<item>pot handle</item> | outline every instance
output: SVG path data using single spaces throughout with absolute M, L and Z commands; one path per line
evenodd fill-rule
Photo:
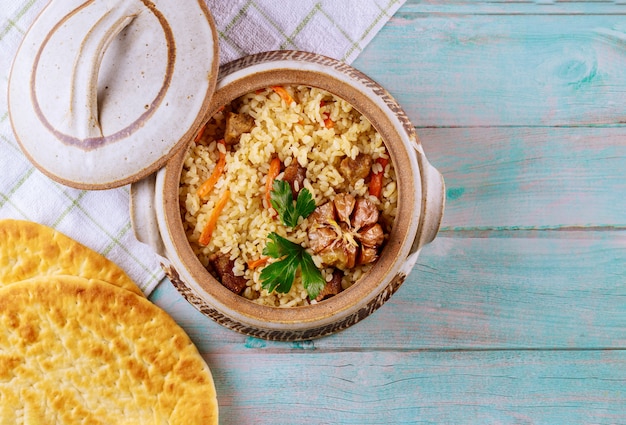
M 141 2 L 124 0 L 114 0 L 102 2 L 95 2 L 77 10 L 77 16 L 73 16 L 76 28 L 76 33 L 85 35 L 80 45 L 78 54 L 72 68 L 72 85 L 70 89 L 70 105 L 68 105 L 68 119 L 63 124 L 67 127 L 63 130 L 77 137 L 83 139 L 102 137 L 102 132 L 98 117 L 97 84 L 101 63 L 105 52 L 113 39 L 145 8 Z
M 433 241 L 439 230 L 443 216 L 445 205 L 445 183 L 442 174 L 428 162 L 419 144 L 416 148 L 416 152 L 422 186 L 422 192 L 419 221 L 417 235 L 411 248 L 410 254 L 417 252 L 425 245 Z
M 141 242 L 146 244 L 154 249 L 156 253 L 162 257 L 166 257 L 165 248 L 161 237 L 156 210 L 155 197 L 156 173 L 130 185 L 130 212 L 131 224 L 136 237 Z

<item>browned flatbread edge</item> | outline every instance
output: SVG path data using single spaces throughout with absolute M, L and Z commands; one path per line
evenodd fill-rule
M 1 219 L 0 224 L 0 286 L 39 276 L 62 275 L 74 275 L 91 279 L 100 279 L 140 295 L 144 295 L 137 284 L 116 264 L 97 252 L 64 234 L 48 226 L 30 221 L 11 219 Z

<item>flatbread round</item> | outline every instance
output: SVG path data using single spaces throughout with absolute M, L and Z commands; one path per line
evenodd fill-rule
M 65 275 L 71 275 L 83 277 L 90 279 L 99 279 L 131 291 L 137 294 L 143 294 L 140 289 L 121 268 L 107 258 L 67 236 L 47 226 L 28 221 L 9 219 L 0 220 L 0 287 L 12 283 L 38 276 Z
M 168 314 L 145 298 L 104 282 L 69 276 L 50 276 L 30 279 L 0 288 L 0 424 L 104 424 L 177 424 L 186 425 L 218 423 L 218 409 L 214 383 L 208 367 L 187 335 Z

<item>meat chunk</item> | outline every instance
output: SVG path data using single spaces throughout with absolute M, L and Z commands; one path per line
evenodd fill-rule
M 340 235 L 336 228 L 327 224 L 335 220 L 336 210 L 333 202 L 327 202 L 317 207 L 309 217 L 309 219 L 313 225 L 309 232 L 309 242 L 312 250 L 317 253 L 320 252 L 331 245 Z
M 316 208 L 310 216 L 310 219 L 314 222 L 318 222 L 322 224 L 325 224 L 335 219 L 336 212 L 335 207 L 335 202 L 326 202 Z
M 365 198 L 358 198 L 355 202 L 353 211 L 352 220 L 352 224 L 355 230 L 358 230 L 362 228 L 373 224 L 378 222 L 379 218 L 379 212 L 375 205 L 372 202 Z
M 242 276 L 236 276 L 233 271 L 234 265 L 234 260 L 231 260 L 227 254 L 217 253 L 209 256 L 209 263 L 215 273 L 222 284 L 225 287 L 236 294 L 241 294 L 247 285 L 247 280 Z
M 380 249 L 384 240 L 384 234 L 382 226 L 378 223 L 379 213 L 375 205 L 367 198 L 355 198 L 352 194 L 340 193 L 333 200 L 319 206 L 314 211 L 309 218 L 311 225 L 308 231 L 309 244 L 312 250 L 321 257 L 322 264 L 344 270 L 348 270 L 356 265 L 371 263 L 377 260 Z
M 299 192 L 303 188 L 303 183 L 306 177 L 306 168 L 302 167 L 298 162 L 299 161 L 293 160 L 290 165 L 285 168 L 284 173 L 283 180 L 289 183 L 292 191 L 293 199 L 296 199 Z
M 342 160 L 339 168 L 341 173 L 350 183 L 354 183 L 360 179 L 365 179 L 370 173 L 373 162 L 372 157 L 366 154 L 361 153 L 354 159 L 347 157 Z
M 224 139 L 226 145 L 232 145 L 238 143 L 242 134 L 250 132 L 254 126 L 254 118 L 247 114 L 239 114 L 231 112 L 226 113 L 226 119 Z
M 342 284 L 341 286 L 342 278 L 342 272 L 338 270 L 334 270 L 331 280 L 328 282 L 326 284 L 315 300 L 317 301 L 321 301 L 334 295 L 336 295 L 342 291 Z
M 339 268 L 343 270 L 348 270 L 356 266 L 356 262 L 358 254 L 358 245 L 347 238 L 343 239 L 336 239 L 324 249 L 317 253 L 322 260 L 323 264 Z
M 333 203 L 335 208 L 337 216 L 340 222 L 346 223 L 350 223 L 351 218 L 350 217 L 353 212 L 355 205 L 357 201 L 354 196 L 346 193 L 340 193 L 335 196 Z

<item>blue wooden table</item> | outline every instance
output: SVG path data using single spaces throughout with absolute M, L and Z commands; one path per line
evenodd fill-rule
M 405 109 L 417 130 L 429 160 L 443 173 L 447 184 L 447 210 L 437 240 L 424 248 L 410 277 L 388 303 L 367 319 L 336 335 L 304 343 L 281 343 L 249 338 L 223 328 L 198 313 L 165 281 L 150 298 L 170 313 L 190 334 L 214 372 L 222 424 L 383 424 L 394 423 L 563 424 L 626 424 L 626 5 L 623 1 L 521 2 L 459 0 L 455 1 L 408 1 L 353 64 L 387 88 Z

